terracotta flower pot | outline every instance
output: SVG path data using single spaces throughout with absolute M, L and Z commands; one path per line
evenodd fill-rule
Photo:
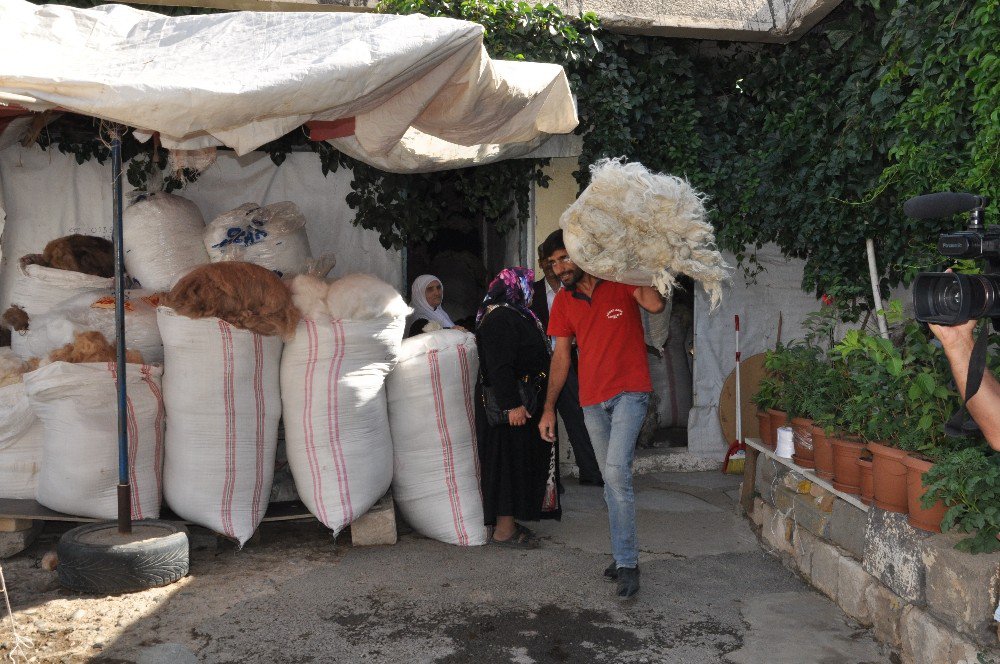
M 907 490 L 906 467 L 902 462 L 908 455 L 904 451 L 871 441 L 867 446 L 872 453 L 874 489 L 874 504 L 881 509 L 904 514 L 908 513 L 907 500 Z
M 932 532 L 941 532 L 941 522 L 947 510 L 945 504 L 939 500 L 929 509 L 922 508 L 922 498 L 925 492 L 923 484 L 923 474 L 933 466 L 930 462 L 908 455 L 903 462 L 907 470 L 906 476 L 909 514 L 908 521 L 913 527 Z
M 858 494 L 860 490 L 860 468 L 856 462 L 866 447 L 860 442 L 831 436 L 827 438 L 832 447 L 833 454 L 834 478 L 832 484 L 835 489 L 850 494 Z
M 823 429 L 820 427 L 812 426 L 812 432 L 813 450 L 816 473 L 821 479 L 830 480 L 834 477 L 833 466 L 833 452 L 832 447 Z
M 870 458 L 861 457 L 857 461 L 860 472 L 860 500 L 867 505 L 872 504 L 873 500 L 874 488 L 872 462 Z
M 791 423 L 793 430 L 793 440 L 795 451 L 793 458 L 793 462 L 800 467 L 810 469 L 815 467 L 814 458 L 812 436 L 812 420 L 807 418 L 792 418 Z
M 759 435 L 763 445 L 773 450 L 775 448 L 775 444 L 770 427 L 770 416 L 767 411 L 757 411 L 756 415 L 758 420 L 758 425 Z
M 769 421 L 769 434 L 772 445 L 776 446 L 777 440 L 777 428 L 787 425 L 787 415 L 785 412 L 773 409 L 768 409 Z

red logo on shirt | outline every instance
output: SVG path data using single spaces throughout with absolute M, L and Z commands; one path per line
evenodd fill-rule
M 617 319 L 622 317 L 623 313 L 622 309 L 615 308 L 608 310 L 606 315 L 608 319 Z

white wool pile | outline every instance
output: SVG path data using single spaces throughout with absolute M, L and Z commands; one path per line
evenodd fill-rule
M 290 284 L 290 290 L 292 294 L 292 299 L 295 306 L 305 318 L 316 320 L 327 315 L 327 307 L 326 300 L 330 285 L 322 279 L 311 274 L 295 275 Z
M 720 302 L 722 283 L 729 278 L 729 268 L 716 248 L 713 228 L 706 220 L 705 197 L 682 178 L 651 172 L 638 162 L 627 163 L 622 159 L 603 159 L 591 166 L 592 182 L 559 219 L 567 251 L 577 265 L 585 271 L 600 278 L 637 285 L 655 286 L 662 295 L 670 296 L 677 274 L 685 274 L 700 282 L 710 296 L 713 310 Z
M 396 318 L 408 316 L 412 311 L 400 294 L 389 284 L 371 275 L 359 273 L 347 275 L 332 282 L 329 286 L 326 302 L 328 315 L 335 319 L 360 321 L 388 317 Z
M 16 356 L 12 349 L 8 347 L 4 347 L 0 349 L 0 388 L 15 384 L 21 382 L 22 376 L 26 370 L 25 364 L 20 358 Z

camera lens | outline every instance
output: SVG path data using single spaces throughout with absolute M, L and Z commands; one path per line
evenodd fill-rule
M 919 273 L 913 285 L 913 299 L 916 318 L 921 321 L 944 325 L 959 325 L 971 319 L 1000 317 L 1000 275 L 992 274 L 969 275 L 953 273 Z
M 962 289 L 958 279 L 939 279 L 933 285 L 930 296 L 933 308 L 940 316 L 944 316 L 950 318 L 956 318 L 961 315 L 962 303 Z

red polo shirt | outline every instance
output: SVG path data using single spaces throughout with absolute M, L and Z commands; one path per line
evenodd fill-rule
M 651 392 L 652 388 L 647 362 L 643 328 L 638 304 L 633 295 L 638 287 L 601 280 L 595 287 L 590 298 L 574 289 L 561 288 L 553 302 L 547 331 L 550 336 L 563 337 L 576 337 L 579 355 L 580 405 L 585 406 L 594 405 L 608 400 L 622 392 Z

